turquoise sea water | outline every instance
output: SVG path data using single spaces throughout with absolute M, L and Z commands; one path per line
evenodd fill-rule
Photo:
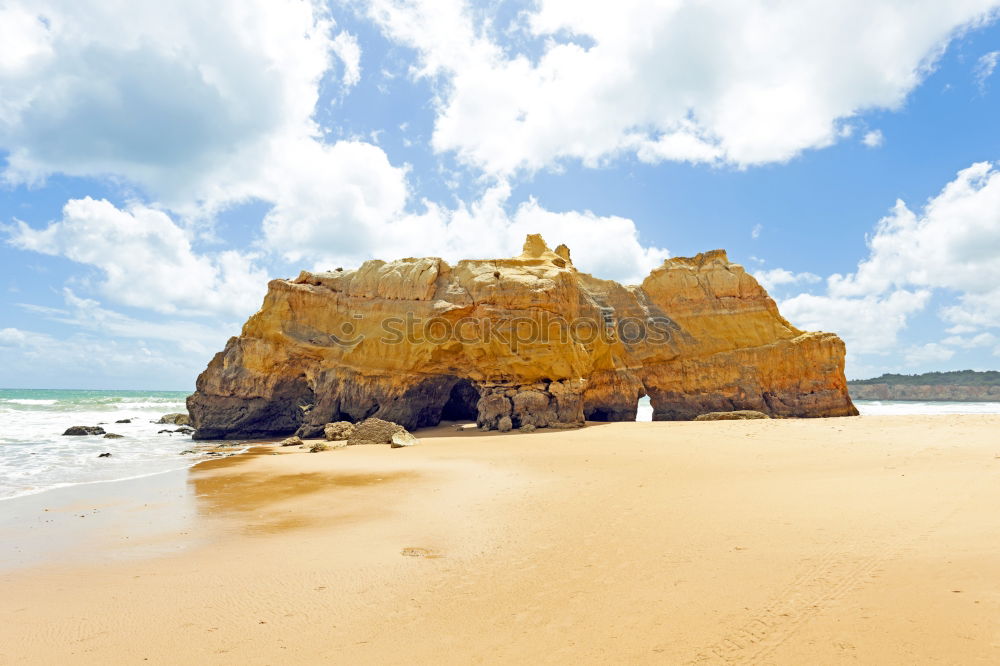
M 191 437 L 179 434 L 159 434 L 160 430 L 176 427 L 150 423 L 167 413 L 185 411 L 186 392 L 156 391 L 102 391 L 80 390 L 0 389 L 0 500 L 62 486 L 85 483 L 106 482 L 155 474 L 190 466 L 198 459 L 180 454 L 192 446 Z M 108 432 L 124 435 L 123 439 L 106 439 L 101 436 L 62 436 L 69 426 L 99 424 Z M 132 419 L 130 424 L 116 424 L 120 419 Z M 111 457 L 99 458 L 100 453 L 111 453 Z

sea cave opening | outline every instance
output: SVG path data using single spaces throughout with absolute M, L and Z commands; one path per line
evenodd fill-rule
M 475 421 L 478 417 L 478 411 L 477 406 L 480 396 L 479 392 L 468 379 L 459 379 L 452 387 L 447 401 L 442 409 L 441 420 L 450 421 Z

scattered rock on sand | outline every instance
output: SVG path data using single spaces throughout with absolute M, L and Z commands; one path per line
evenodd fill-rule
M 108 452 L 106 452 L 98 455 L 99 458 L 108 458 L 112 457 L 112 453 Z
M 74 426 L 67 429 L 62 435 L 67 436 L 102 435 L 106 432 L 101 426 Z
M 382 444 L 391 444 L 393 435 L 400 432 L 407 432 L 403 427 L 395 423 L 372 417 L 356 424 L 350 437 L 347 441 L 347 445 Z
M 391 448 L 399 448 L 413 446 L 419 443 L 419 439 L 414 436 L 406 430 L 402 430 L 401 432 L 394 433 L 391 437 Z
M 320 452 L 328 450 L 330 447 L 324 442 L 316 442 L 310 447 L 309 451 L 312 453 Z
M 693 420 L 698 421 L 737 420 L 762 419 L 768 419 L 771 417 L 761 412 L 752 410 L 737 410 L 728 412 L 712 412 L 699 415 Z
M 284 440 L 280 442 L 280 446 L 284 447 L 295 446 L 299 446 L 303 445 L 303 441 L 299 436 L 294 436 Z
M 327 441 L 345 441 L 351 439 L 353 433 L 355 428 L 354 424 L 348 421 L 340 421 L 326 424 L 323 429 L 324 435 Z
M 186 426 L 190 425 L 190 418 L 188 414 L 184 413 L 171 413 L 163 416 L 155 423 L 160 424 L 172 424 L 182 426 Z
M 125 418 L 127 419 L 123 419 L 115 421 L 116 424 L 129 424 L 133 421 L 131 419 Z
M 124 438 L 124 436 L 119 434 L 113 433 L 106 433 L 103 438 L 110 439 L 117 439 Z
M 536 430 L 536 426 L 532 424 L 525 424 L 520 427 L 520 431 L 526 433 L 534 432 Z

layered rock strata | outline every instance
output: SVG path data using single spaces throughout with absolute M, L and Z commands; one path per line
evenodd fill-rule
M 483 429 L 565 426 L 589 420 L 635 420 L 638 398 L 649 395 L 656 420 L 682 420 L 712 411 L 755 410 L 780 418 L 856 415 L 844 378 L 844 344 L 835 334 L 801 332 L 784 319 L 763 288 L 720 250 L 665 261 L 638 286 L 626 286 L 576 271 L 565 245 L 551 251 L 539 236 L 528 236 L 522 256 L 509 259 L 465 260 L 453 266 L 438 258 L 367 261 L 358 269 L 317 273 L 303 272 L 294 280 L 272 280 L 263 305 L 200 376 L 188 406 L 199 439 L 321 435 L 326 423 L 377 417 L 413 429 L 435 425 L 442 420 L 476 420 Z

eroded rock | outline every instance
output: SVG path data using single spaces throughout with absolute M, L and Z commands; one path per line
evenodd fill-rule
M 295 280 L 273 280 L 262 307 L 204 370 L 187 404 L 199 439 L 233 439 L 321 435 L 327 423 L 378 418 L 412 429 L 436 425 L 442 420 L 475 421 L 481 429 L 497 430 L 505 417 L 512 426 L 558 427 L 596 421 L 635 420 L 638 398 L 649 395 L 655 420 L 689 420 L 708 412 L 748 409 L 780 417 L 844 416 L 856 414 L 844 381 L 844 344 L 835 334 L 803 332 L 784 319 L 767 293 L 741 266 L 729 262 L 723 250 L 667 260 L 637 286 L 625 286 L 577 271 L 565 246 L 551 252 L 539 236 L 530 236 L 518 258 L 461 261 L 453 265 L 436 258 L 367 261 L 359 269 L 317 273 L 303 271 Z
M 419 444 L 419 439 L 417 438 L 407 431 L 403 430 L 404 431 L 397 432 L 392 435 L 390 440 L 391 448 L 399 448 L 413 446 Z
M 304 444 L 303 440 L 299 436 L 294 436 L 281 441 L 280 444 L 281 447 L 300 446 Z
M 173 413 L 162 416 L 155 424 L 170 424 L 182 426 L 188 426 L 191 422 L 189 415 L 185 413 Z
M 693 420 L 698 421 L 740 420 L 765 419 L 771 418 L 770 416 L 761 412 L 752 410 L 735 410 L 737 411 L 719 412 L 712 412 L 699 415 Z
M 347 441 L 347 445 L 352 446 L 356 445 L 377 444 L 385 445 L 391 444 L 394 435 L 407 432 L 405 428 L 395 423 L 376 418 L 369 418 L 355 425 L 350 437 Z
M 323 430 L 326 441 L 345 441 L 350 439 L 354 431 L 354 424 L 348 421 L 340 421 L 326 424 Z

